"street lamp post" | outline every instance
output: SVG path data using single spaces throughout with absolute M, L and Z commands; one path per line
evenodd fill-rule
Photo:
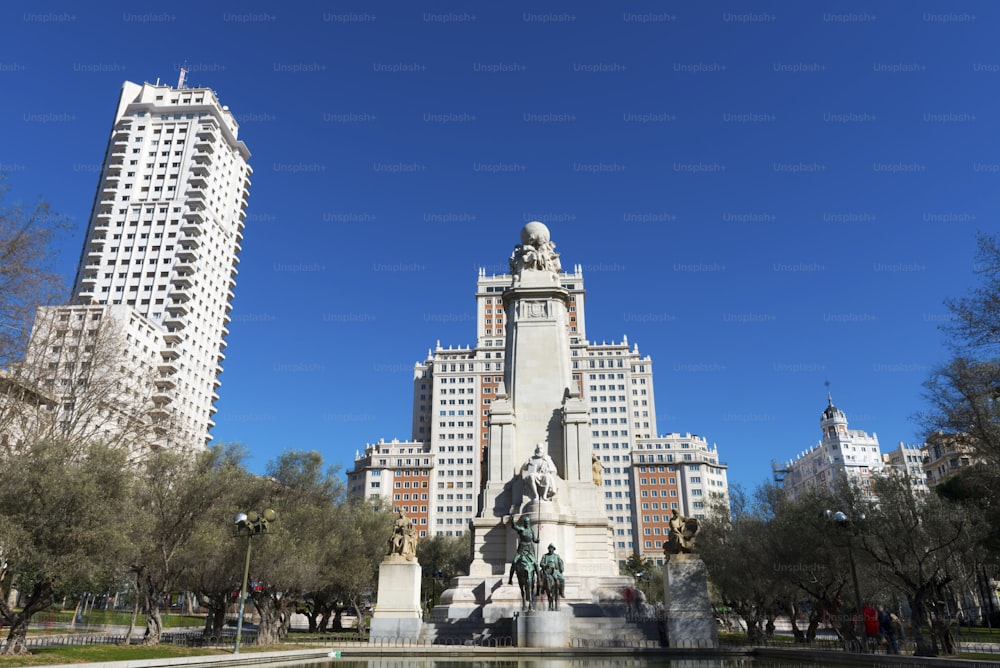
M 241 640 L 245 601 L 247 592 L 252 540 L 253 536 L 267 533 L 270 523 L 276 519 L 276 512 L 271 509 L 266 509 L 260 514 L 253 511 L 247 513 L 239 512 L 236 517 L 236 536 L 247 536 L 247 545 L 238 612 L 237 627 L 234 650 L 234 654 L 238 654 Z
M 841 511 L 835 511 L 827 510 L 823 513 L 826 519 L 834 522 L 841 528 L 848 530 L 847 537 L 847 547 L 854 591 L 856 609 L 861 621 L 861 630 L 862 652 L 867 651 L 867 634 L 863 610 L 861 603 L 860 591 L 853 552 L 852 545 L 852 535 L 853 529 L 851 521 L 845 513 Z M 864 520 L 864 514 L 860 513 L 858 517 L 859 520 Z

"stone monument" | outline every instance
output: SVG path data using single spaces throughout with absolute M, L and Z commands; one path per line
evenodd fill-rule
M 621 604 L 621 592 L 634 581 L 619 575 L 598 469 L 593 460 L 589 408 L 573 375 L 569 331 L 569 292 L 561 283 L 561 265 L 546 225 L 533 221 L 522 228 L 520 240 L 509 259 L 512 283 L 501 295 L 507 322 L 503 381 L 493 397 L 488 421 L 489 433 L 479 514 L 473 519 L 474 553 L 469 575 L 455 579 L 434 611 L 434 620 L 481 617 L 487 624 L 501 618 L 518 617 L 516 632 L 521 645 L 562 646 L 570 623 L 556 623 L 556 616 L 598 615 L 602 604 Z M 564 604 L 559 611 L 522 610 L 521 592 L 516 582 L 509 584 L 508 575 L 520 542 L 517 534 L 508 527 L 528 516 L 537 541 L 558 546 L 565 564 Z M 531 624 L 544 624 L 547 631 L 536 634 Z
M 674 509 L 670 521 L 670 533 L 664 547 L 666 562 L 663 567 L 664 597 L 668 646 L 676 648 L 718 648 L 717 625 L 708 599 L 707 574 L 704 562 L 695 554 L 696 538 L 701 528 L 697 519 L 679 515 Z
M 422 624 L 420 601 L 421 569 L 416 557 L 417 531 L 411 520 L 401 511 L 397 511 L 397 517 L 394 521 L 393 532 L 388 542 L 388 551 L 380 566 L 377 600 L 370 628 L 370 643 L 377 643 L 388 639 L 415 640 L 419 637 Z

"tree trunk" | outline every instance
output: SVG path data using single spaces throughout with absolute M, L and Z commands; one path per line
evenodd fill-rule
M 225 626 L 226 618 L 226 608 L 223 607 L 216 610 L 213 616 L 213 635 L 217 638 L 221 638 L 223 630 Z
M 81 608 L 83 604 L 83 599 L 81 598 L 77 603 L 73 613 L 72 619 L 70 623 L 69 628 L 75 630 L 76 626 L 77 619 L 81 616 Z
M 281 621 L 280 616 L 280 612 L 270 596 L 264 594 L 259 597 L 255 596 L 252 599 L 257 610 L 259 617 L 257 640 L 257 644 L 264 645 L 270 645 L 277 644 L 279 640 L 280 626 Z
M 937 656 L 936 648 L 932 638 L 930 643 L 924 638 L 922 627 L 926 619 L 927 612 L 924 600 L 924 595 L 921 591 L 916 594 L 908 597 L 911 611 L 911 621 L 913 638 L 915 643 L 915 649 L 914 656 Z
M 797 608 L 794 603 L 789 605 L 789 615 L 791 627 L 795 641 L 800 643 L 805 642 L 805 637 L 797 623 Z
M 23 615 L 16 615 L 10 629 L 4 649 L 3 655 L 8 656 L 21 656 L 31 654 L 26 645 L 26 638 L 29 620 Z
M 335 632 L 343 630 L 343 625 L 342 620 L 343 608 L 337 607 L 334 612 L 334 616 L 332 621 L 330 625 L 331 629 Z
M 146 616 L 146 628 L 143 640 L 143 645 L 150 646 L 154 646 L 159 644 L 162 636 L 163 624 L 160 612 L 160 607 L 158 601 L 150 600 Z
M 11 625 L 7 640 L 2 654 L 8 656 L 18 656 L 30 654 L 26 642 L 27 631 L 33 615 L 49 607 L 54 601 L 54 592 L 50 581 L 35 584 L 21 611 L 15 614 L 6 606 L 6 601 L 2 602 L 6 617 L 11 620 Z
M 283 605 L 282 604 L 279 616 L 279 625 L 278 630 L 279 640 L 287 637 L 289 631 L 292 612 L 287 606 Z
M 365 630 L 366 626 L 365 619 L 356 599 L 352 599 L 352 605 L 354 609 L 357 621 L 356 625 L 359 638 L 363 638 L 365 635 Z
M 820 624 L 821 616 L 814 608 L 810 613 L 809 622 L 806 633 L 805 642 L 812 642 L 815 640 L 819 624 Z
M 124 645 L 131 645 L 131 640 L 139 610 L 139 597 L 136 595 L 134 602 L 129 624 L 121 644 Z

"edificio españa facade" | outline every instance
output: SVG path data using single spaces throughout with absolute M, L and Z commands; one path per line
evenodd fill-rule
M 237 138 L 239 125 L 210 88 L 184 88 L 183 71 L 178 86 L 125 82 L 122 87 L 73 288 L 73 305 L 41 308 L 31 337 L 35 355 L 46 352 L 52 360 L 41 368 L 39 382 L 56 396 L 60 411 L 70 413 L 78 408 L 65 398 L 63 380 L 72 374 L 60 360 L 69 348 L 83 350 L 89 323 L 110 319 L 116 321 L 122 356 L 118 370 L 126 375 L 134 413 L 144 413 L 156 427 L 160 446 L 202 448 L 209 441 L 218 389 L 245 220 L 251 170 L 247 146 Z
M 704 439 L 688 434 L 657 435 L 652 360 L 624 338 L 619 342 L 594 342 L 588 339 L 585 318 L 586 295 L 581 266 L 559 275 L 559 285 L 569 293 L 568 320 L 571 376 L 589 408 L 595 479 L 600 481 L 618 559 L 634 553 L 660 560 L 671 508 L 684 515 L 706 517 L 712 500 L 729 498 L 725 466 Z M 480 269 L 476 289 L 476 345 L 446 348 L 439 343 L 415 366 L 411 441 L 378 441 L 357 454 L 353 470 L 348 473 L 349 493 L 354 499 L 379 495 L 407 513 L 417 525 L 420 535 L 462 535 L 478 512 L 484 473 L 484 452 L 489 443 L 491 403 L 503 391 L 507 330 L 502 295 L 513 284 L 511 274 L 489 275 Z

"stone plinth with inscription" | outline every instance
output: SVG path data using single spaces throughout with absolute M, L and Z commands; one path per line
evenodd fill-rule
M 718 647 L 717 625 L 708 599 L 707 572 L 704 562 L 694 554 L 671 554 L 663 567 L 664 600 L 667 623 L 668 645 L 673 648 L 711 648 Z
M 421 567 L 417 561 L 400 555 L 393 554 L 385 557 L 380 567 L 377 601 L 370 627 L 370 643 L 377 643 L 389 640 L 416 640 L 419 636 L 422 624 L 422 617 L 420 603 Z

